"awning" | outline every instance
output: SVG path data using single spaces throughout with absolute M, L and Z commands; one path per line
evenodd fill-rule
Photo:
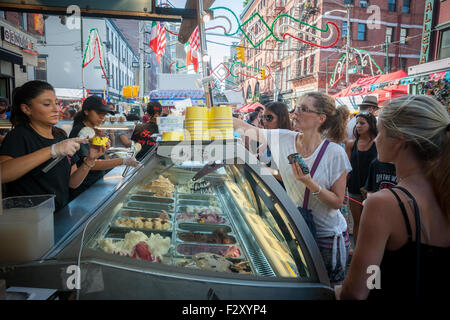
M 243 105 L 243 106 L 233 111 L 236 112 L 246 113 L 256 111 L 254 110 L 258 107 L 262 107 L 264 110 L 264 106 L 260 103 L 256 102 L 257 103 Z
M 406 72 L 402 70 L 396 72 L 359 79 L 349 87 L 341 91 L 332 97 L 337 98 L 364 95 L 379 95 L 379 102 L 393 98 L 393 95 L 398 96 L 407 95 L 408 85 L 400 85 L 400 79 L 409 76 Z
M 3 48 L 0 48 L 0 60 L 8 61 L 14 64 L 19 65 L 23 65 L 23 58 L 22 56 L 18 54 Z
M 59 88 L 55 88 L 55 95 L 56 95 L 58 99 L 65 100 L 81 100 L 83 97 L 83 90 L 81 89 L 77 89 Z

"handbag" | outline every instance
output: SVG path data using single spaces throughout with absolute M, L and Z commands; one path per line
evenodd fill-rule
M 305 221 L 314 238 L 317 239 L 317 232 L 315 223 L 310 209 L 308 209 L 310 191 L 307 187 L 305 190 L 304 199 L 302 207 L 298 207 L 298 209 Z M 323 144 L 320 150 L 318 155 L 315 160 L 310 172 L 312 178 L 325 152 L 328 145 L 329 145 L 330 141 L 326 139 Z

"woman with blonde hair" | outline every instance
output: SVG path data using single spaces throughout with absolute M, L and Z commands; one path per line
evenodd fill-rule
M 343 148 L 337 144 L 328 140 L 339 141 L 343 137 L 346 127 L 346 119 L 348 115 L 343 108 L 336 108 L 334 99 L 324 93 L 312 92 L 304 95 L 298 99 L 293 119 L 293 128 L 302 132 L 281 129 L 269 130 L 256 128 L 238 119 L 234 119 L 234 127 L 240 134 L 267 144 L 272 153 L 272 158 L 278 168 L 287 192 L 292 201 L 299 207 L 299 212 L 304 218 L 317 242 L 325 264 L 332 286 L 341 283 L 345 277 L 349 246 L 349 240 L 346 221 L 339 210 L 342 206 L 344 199 L 347 173 L 351 170 L 350 163 Z M 295 153 L 300 154 L 311 171 L 308 175 L 303 173 L 298 163 L 289 163 L 288 156 Z
M 349 272 L 342 287 L 336 287 L 336 297 L 343 299 L 389 298 L 434 297 L 444 297 L 450 285 L 448 274 L 450 267 L 450 122 L 445 106 L 428 96 L 408 96 L 396 99 L 383 108 L 378 119 L 378 135 L 376 139 L 379 161 L 394 163 L 399 181 L 397 186 L 374 193 L 365 202 L 360 223 L 358 239 Z M 377 289 L 369 290 L 372 285 Z M 373 272 L 379 272 L 380 277 Z

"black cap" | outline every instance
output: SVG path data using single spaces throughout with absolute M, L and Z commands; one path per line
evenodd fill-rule
M 115 114 L 106 104 L 106 102 L 100 97 L 96 95 L 92 95 L 92 96 L 87 97 L 83 103 L 82 108 L 84 110 L 93 110 L 98 112 L 102 112 L 106 113 Z

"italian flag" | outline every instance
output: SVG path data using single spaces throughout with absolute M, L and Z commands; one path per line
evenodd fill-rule
M 158 52 L 158 23 L 155 21 L 152 22 L 152 26 L 150 40 L 149 47 L 155 52 L 156 55 Z

